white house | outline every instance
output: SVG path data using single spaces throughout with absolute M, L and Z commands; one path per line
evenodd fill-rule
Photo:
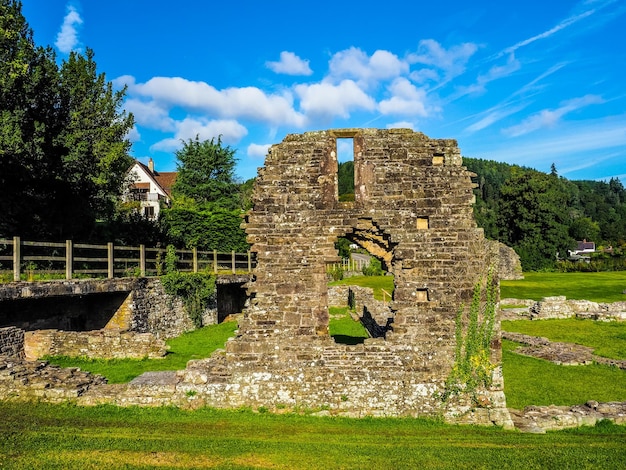
M 162 202 L 168 206 L 171 202 L 171 189 L 177 176 L 177 172 L 161 172 L 155 171 L 153 159 L 151 157 L 147 166 L 136 160 L 128 172 L 130 178 L 132 182 L 127 193 L 124 196 L 127 201 L 139 201 L 141 204 L 141 210 L 143 215 L 151 219 L 156 219 L 159 215 Z

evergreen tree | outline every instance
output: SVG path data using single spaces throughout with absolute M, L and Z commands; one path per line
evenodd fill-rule
M 35 46 L 30 29 L 21 11 L 21 3 L 14 0 L 0 0 L 0 186 L 4 190 L 0 202 L 0 236 L 18 236 L 44 239 L 85 238 L 93 232 L 96 220 L 110 218 L 115 198 L 121 193 L 123 181 L 131 162 L 128 152 L 130 144 L 125 137 L 133 124 L 132 116 L 119 111 L 125 91 L 115 93 L 103 74 L 97 74 L 92 51 L 88 50 L 85 56 L 74 53 L 58 67 L 53 49 Z

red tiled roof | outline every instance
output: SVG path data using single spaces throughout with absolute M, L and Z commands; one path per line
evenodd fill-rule
M 171 190 L 174 183 L 177 177 L 177 172 L 158 172 L 154 171 L 154 176 L 159 185 L 163 188 L 166 193 L 171 197 Z

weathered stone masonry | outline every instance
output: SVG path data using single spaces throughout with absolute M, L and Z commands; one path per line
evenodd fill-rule
M 212 406 L 249 406 L 325 408 L 348 415 L 431 415 L 468 410 L 462 406 L 446 410 L 435 396 L 442 388 L 453 363 L 455 315 L 461 303 L 469 304 L 474 284 L 486 274 L 492 254 L 472 216 L 473 197 L 471 175 L 461 164 L 460 153 L 455 140 L 434 140 L 410 130 L 342 129 L 287 136 L 282 143 L 272 146 L 255 184 L 254 207 L 244 224 L 257 259 L 255 281 L 250 284 L 251 305 L 245 312 L 237 337 L 228 342 L 224 354 L 189 365 L 178 388 L 199 391 L 196 399 Z M 338 260 L 334 242 L 344 235 L 380 258 L 395 277 L 395 290 L 391 308 L 394 320 L 385 338 L 368 339 L 360 346 L 337 345 L 328 334 L 328 305 L 326 263 Z M 339 203 L 337 195 L 337 138 L 354 139 L 355 202 Z M 488 406 L 472 419 L 505 423 L 508 419 L 499 380 L 485 396 Z M 499 334 L 493 342 L 493 360 L 499 360 Z

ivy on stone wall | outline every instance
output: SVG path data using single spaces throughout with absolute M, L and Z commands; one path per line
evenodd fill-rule
M 450 397 L 462 393 L 473 394 L 478 388 L 489 387 L 492 382 L 492 373 L 496 366 L 490 361 L 491 343 L 494 333 L 496 306 L 496 284 L 493 280 L 492 270 L 490 270 L 486 281 L 484 302 L 482 302 L 483 291 L 481 281 L 475 284 L 472 300 L 466 322 L 464 319 L 466 310 L 464 304 L 459 308 L 455 320 L 455 334 L 456 344 L 454 365 L 446 381 L 445 390 L 442 396 L 444 401 Z
M 167 247 L 165 259 L 165 274 L 160 278 L 165 291 L 167 294 L 181 298 L 184 304 L 186 310 L 195 327 L 198 328 L 202 326 L 202 315 L 205 309 L 209 306 L 210 300 L 214 297 L 216 288 L 215 280 L 215 276 L 207 273 L 182 273 L 177 270 L 177 262 L 175 248 L 171 245 Z

